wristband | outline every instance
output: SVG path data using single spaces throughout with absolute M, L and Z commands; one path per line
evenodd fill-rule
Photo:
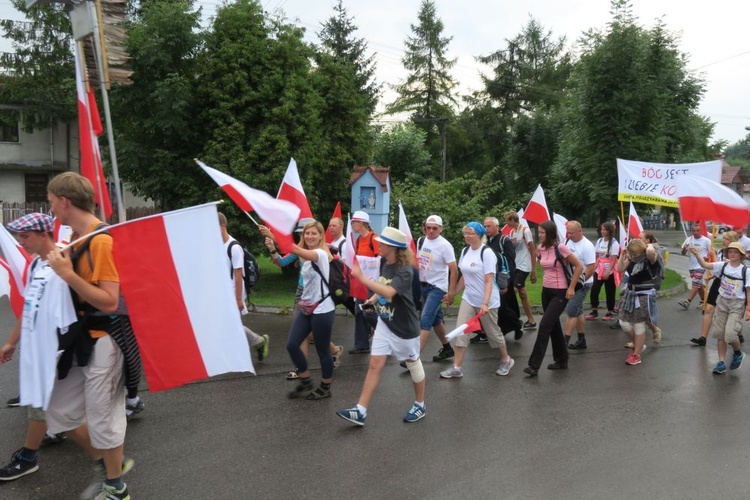
M 278 251 L 276 250 L 274 250 L 269 253 L 272 255 L 278 254 Z

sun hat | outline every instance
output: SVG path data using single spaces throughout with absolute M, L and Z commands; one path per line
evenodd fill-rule
M 370 219 L 369 214 L 363 211 L 355 211 L 351 219 L 352 222 L 358 221 L 359 222 L 364 222 L 369 224 L 370 223 Z
M 443 221 L 441 217 L 437 215 L 431 215 L 426 219 L 425 224 L 429 224 L 431 223 L 441 227 L 443 226 Z
M 46 214 L 38 213 L 30 213 L 19 218 L 8 224 L 7 225 L 8 230 L 12 232 L 16 232 L 35 231 L 49 233 L 53 232 L 54 228 L 54 218 Z
M 382 232 L 380 236 L 375 237 L 375 240 L 383 244 L 403 249 L 407 248 L 407 238 L 405 234 L 399 230 L 395 228 L 391 227 L 386 227 Z
M 745 248 L 743 244 L 739 242 L 733 242 L 728 245 L 727 250 L 730 249 L 734 249 L 739 251 L 740 254 L 744 259 L 745 255 Z

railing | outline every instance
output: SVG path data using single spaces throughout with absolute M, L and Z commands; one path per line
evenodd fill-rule
M 50 213 L 49 203 L 45 202 L 34 203 L 32 202 L 16 202 L 12 203 L 8 202 L 0 203 L 0 224 L 6 224 L 26 214 L 35 212 L 46 213 Z M 126 219 L 131 220 L 155 214 L 159 211 L 154 207 L 130 207 L 126 209 Z M 117 223 L 116 212 L 108 221 L 110 224 Z

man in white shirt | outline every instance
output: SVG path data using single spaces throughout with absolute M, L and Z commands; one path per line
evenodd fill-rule
M 597 256 L 593 243 L 584 236 L 581 224 L 574 220 L 570 220 L 566 225 L 568 238 L 565 244 L 584 266 L 584 285 L 576 291 L 575 295 L 568 303 L 566 308 L 567 318 L 565 323 L 564 330 L 569 349 L 587 349 L 585 335 L 585 318 L 583 314 L 583 304 L 586 296 L 593 284 L 593 277 L 596 265 Z M 575 343 L 570 343 L 572 333 L 575 328 L 578 339 Z
M 505 221 L 512 230 L 509 236 L 514 243 L 516 252 L 516 270 L 514 278 L 514 287 L 516 291 L 521 299 L 524 311 L 527 316 L 527 321 L 523 326 L 524 329 L 533 329 L 537 327 L 525 287 L 526 278 L 530 276 L 531 284 L 536 283 L 537 279 L 536 266 L 537 266 L 536 249 L 532 233 L 528 227 L 520 224 L 520 218 L 518 213 L 514 211 L 510 211 L 505 214 Z
M 740 227 L 735 227 L 733 230 L 739 235 L 738 242 L 742 244 L 745 250 L 745 254 L 746 258 L 750 258 L 750 237 L 747 236 L 746 232 L 746 228 Z
M 329 220 L 328 230 L 333 238 L 333 241 L 328 245 L 333 255 L 338 255 L 340 260 L 345 260 L 345 244 L 346 238 L 343 233 L 344 226 L 343 219 L 335 217 Z
M 443 222 L 441 217 L 437 215 L 430 215 L 425 222 L 426 237 L 420 237 L 417 243 L 420 281 L 422 292 L 422 312 L 420 322 L 420 349 L 423 350 L 429 338 L 429 330 L 433 328 L 442 345 L 438 355 L 433 357 L 433 361 L 444 361 L 454 357 L 454 351 L 446 337 L 446 332 L 441 305 L 444 299 L 449 306 L 453 301 L 458 277 L 458 270 L 453 247 L 441 234 L 443 227 Z
M 691 301 L 697 295 L 702 298 L 703 294 L 705 270 L 701 266 L 691 248 L 695 247 L 700 255 L 704 260 L 708 258 L 709 253 L 713 251 L 710 239 L 701 235 L 701 228 L 699 224 L 693 224 L 691 231 L 692 235 L 685 240 L 682 246 L 682 255 L 689 255 L 688 267 L 692 285 L 687 299 L 678 302 L 679 305 L 685 309 L 689 309 Z

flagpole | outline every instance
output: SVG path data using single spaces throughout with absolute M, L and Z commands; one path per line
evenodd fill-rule
M 248 211 L 243 211 L 251 220 L 257 226 L 259 226 L 259 223 L 252 217 Z

